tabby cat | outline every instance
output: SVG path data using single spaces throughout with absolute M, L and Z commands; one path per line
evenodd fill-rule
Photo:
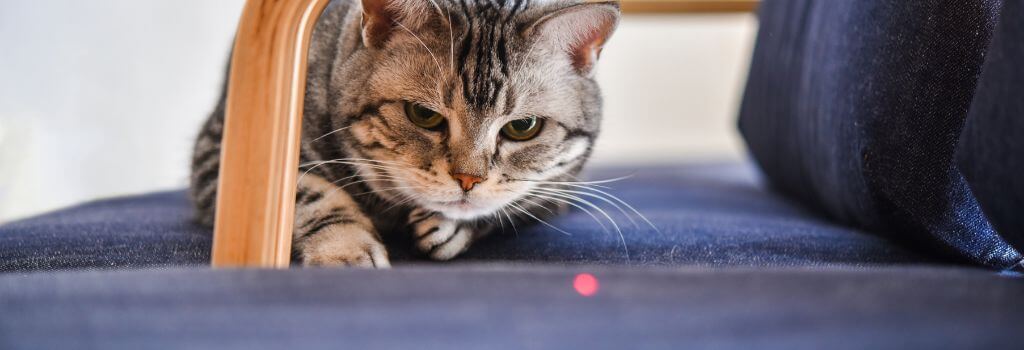
M 380 233 L 410 232 L 417 249 L 434 260 L 449 260 L 467 249 L 473 241 L 501 226 L 526 225 L 565 210 L 572 196 L 566 187 L 588 158 L 600 127 L 602 100 L 592 73 L 602 47 L 618 24 L 619 10 L 615 2 L 516 0 L 339 0 L 331 3 L 315 27 L 309 57 L 292 257 L 307 265 L 343 265 L 380 268 L 391 265 Z M 196 141 L 192 163 L 191 194 L 200 223 L 213 225 L 224 109 L 223 96 Z

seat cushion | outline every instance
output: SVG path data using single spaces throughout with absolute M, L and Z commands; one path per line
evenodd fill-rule
M 625 214 L 606 204 L 604 210 L 621 226 L 621 236 L 607 223 L 600 224 L 585 212 L 575 211 L 549 222 L 566 234 L 545 225 L 511 228 L 487 237 L 451 264 L 490 262 L 627 265 L 782 266 L 867 265 L 901 263 L 934 263 L 938 261 L 904 249 L 881 237 L 825 221 L 790 201 L 765 190 L 749 164 L 704 164 L 700 165 L 597 169 L 589 172 L 588 178 L 605 179 L 633 174 L 628 178 L 611 184 L 608 192 L 631 204 L 651 222 L 653 228 L 623 206 Z M 192 210 L 185 193 L 177 191 L 98 201 L 0 227 L 0 271 L 52 270 L 74 268 L 135 268 L 153 266 L 192 266 L 208 264 L 211 238 L 211 231 L 192 222 Z M 407 234 L 385 234 L 392 260 L 397 265 L 424 262 L 414 255 Z
M 183 190 L 96 201 L 48 214 L 0 226 L 0 271 L 55 270 L 81 268 L 135 268 L 151 266 L 180 266 L 207 265 L 210 257 L 212 231 L 193 223 L 191 207 Z
M 993 228 L 958 168 L 955 153 L 1003 1 L 992 0 L 963 2 L 883 0 L 859 1 L 768 0 L 760 9 L 760 29 L 738 123 L 751 151 L 776 188 L 839 221 L 887 235 L 918 247 L 998 269 L 1024 268 L 1024 256 Z
M 1023 343 L 1024 279 L 971 269 L 886 267 L 872 268 L 621 268 L 586 266 L 546 266 L 506 267 L 399 267 L 390 271 L 346 269 L 244 270 L 97 271 L 0 276 L 0 348 L 7 349 L 379 349 L 706 349 L 1015 349 Z M 577 273 L 590 273 L 598 281 L 596 293 L 584 298 L 573 287 Z

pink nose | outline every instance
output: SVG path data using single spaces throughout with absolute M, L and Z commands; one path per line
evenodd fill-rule
M 473 175 L 458 173 L 456 173 L 451 175 L 456 181 L 460 183 L 460 187 L 465 191 L 470 191 L 475 185 L 484 181 L 481 177 Z

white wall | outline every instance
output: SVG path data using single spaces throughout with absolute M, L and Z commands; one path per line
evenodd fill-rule
M 96 198 L 184 187 L 187 182 L 189 153 L 193 136 L 216 99 L 229 44 L 243 0 L 89 0 L 7 0 L 0 14 L 0 111 L 0 222 Z M 756 23 L 751 15 L 719 15 L 711 16 L 628 16 L 606 51 L 598 74 L 606 93 L 607 109 L 605 132 L 597 147 L 596 163 L 622 163 L 682 161 L 698 159 L 735 159 L 742 156 L 733 121 Z
M 743 145 L 736 133 L 735 120 L 756 31 L 756 20 L 753 14 L 732 14 L 728 15 L 650 16 L 627 16 L 605 50 L 599 68 L 598 77 L 605 94 L 606 109 L 602 135 L 595 150 L 595 161 L 602 163 L 632 163 L 735 159 L 743 158 Z

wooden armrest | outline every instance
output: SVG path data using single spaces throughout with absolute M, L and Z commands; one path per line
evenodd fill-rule
M 248 0 L 245 6 L 235 41 L 228 87 L 225 127 L 223 138 L 212 259 L 213 267 L 247 267 L 284 268 L 289 265 L 304 94 L 305 90 L 307 52 L 313 27 L 329 0 Z

